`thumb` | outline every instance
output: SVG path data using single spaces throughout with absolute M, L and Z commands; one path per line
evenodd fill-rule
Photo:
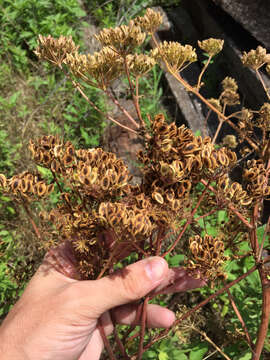
M 92 316 L 94 311 L 96 317 L 99 317 L 103 313 L 110 309 L 139 299 L 147 294 L 161 283 L 168 273 L 168 267 L 167 263 L 163 258 L 157 257 L 151 257 L 128 266 L 113 274 L 95 281 L 86 281 L 78 282 L 76 285 L 80 287 L 78 291 L 82 308 L 87 309 Z

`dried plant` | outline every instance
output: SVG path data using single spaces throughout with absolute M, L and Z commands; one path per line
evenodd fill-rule
M 108 114 L 107 118 L 123 128 L 137 134 L 143 141 L 144 147 L 137 155 L 141 171 L 141 182 L 135 185 L 131 183 L 131 177 L 125 163 L 115 155 L 99 148 L 87 149 L 75 149 L 71 143 L 53 136 L 45 136 L 30 143 L 29 148 L 35 163 L 50 170 L 53 178 L 48 184 L 39 174 L 26 171 L 9 179 L 0 174 L 0 188 L 23 205 L 42 247 L 52 249 L 65 241 L 71 245 L 77 264 L 77 276 L 81 279 L 96 279 L 113 270 L 114 266 L 132 253 L 138 254 L 139 258 L 155 255 L 164 257 L 175 250 L 184 238 L 187 228 L 191 234 L 188 244 L 182 248 L 186 256 L 185 266 L 192 276 L 203 278 L 214 286 L 215 282 L 226 283 L 222 288 L 202 302 L 179 316 L 174 325 L 176 329 L 180 323 L 213 299 L 256 270 L 259 271 L 263 292 L 262 318 L 254 344 L 244 323 L 243 328 L 254 359 L 259 359 L 267 332 L 270 310 L 270 292 L 269 269 L 265 265 L 270 259 L 262 257 L 263 247 L 270 230 L 269 219 L 266 226 L 263 243 L 259 244 L 257 234 L 264 199 L 270 198 L 270 139 L 270 102 L 263 104 L 259 111 L 244 108 L 226 116 L 226 109 L 240 103 L 237 82 L 228 76 L 222 82 L 222 93 L 215 99 L 206 99 L 200 93 L 203 75 L 212 58 L 223 49 L 223 39 L 209 39 L 198 43 L 200 48 L 208 54 L 209 58 L 202 70 L 196 86 L 188 84 L 181 76 L 181 70 L 197 60 L 196 51 L 189 45 L 182 45 L 176 42 L 157 43 L 154 33 L 163 20 L 160 14 L 148 9 L 145 15 L 114 29 L 104 29 L 96 37 L 103 47 L 92 55 L 79 54 L 79 50 L 70 37 L 53 38 L 40 36 L 36 55 L 62 70 L 89 104 L 100 111 L 84 93 L 84 85 L 89 84 L 102 90 L 119 108 L 130 122 L 130 126 L 121 123 Z M 141 114 L 139 88 L 140 80 L 157 62 L 162 64 L 190 92 L 196 95 L 217 117 L 219 124 L 213 138 L 196 136 L 188 128 L 167 122 L 161 113 L 152 118 L 144 119 Z M 236 257 L 241 257 L 240 242 L 248 242 L 255 265 L 233 282 L 226 282 L 226 264 Z M 130 340 L 129 333 L 122 337 L 123 341 L 113 355 L 110 343 L 106 341 L 109 357 L 114 360 L 119 353 L 126 359 L 141 359 L 143 353 L 153 344 L 168 334 L 169 330 L 161 331 L 144 344 L 145 325 L 142 320 L 138 352 L 128 354 L 122 349 Z M 120 104 L 110 88 L 111 82 L 126 75 L 137 115 L 136 120 Z M 228 218 L 227 222 L 218 229 L 216 237 L 196 233 L 192 227 L 200 219 L 215 213 L 224 209 Z M 259 47 L 243 55 L 243 64 L 256 71 L 269 99 L 268 93 L 259 71 L 265 65 L 269 73 L 270 57 L 264 48 Z M 61 195 L 57 204 L 50 210 L 41 212 L 38 227 L 31 209 L 31 203 L 49 195 L 53 191 L 58 191 Z M 156 46 L 149 54 L 137 53 L 137 48 L 143 44 L 147 34 L 151 35 Z M 233 181 L 229 175 L 238 162 L 244 164 L 242 183 Z M 232 127 L 232 134 L 224 136 L 222 144 L 215 144 L 224 123 Z M 243 157 L 233 151 L 239 144 Z M 253 154 L 253 160 L 246 160 L 246 154 Z M 236 308 L 236 313 L 242 324 L 241 316 Z M 71 276 L 66 269 L 62 268 L 63 273 Z M 234 310 L 236 304 L 231 300 Z M 229 249 L 229 255 L 223 255 Z M 142 310 L 141 319 L 145 318 Z M 148 296 L 144 302 L 150 301 Z

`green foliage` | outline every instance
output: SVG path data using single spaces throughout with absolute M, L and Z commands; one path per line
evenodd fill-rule
M 199 342 L 195 340 L 191 343 L 187 345 L 180 344 L 178 337 L 175 335 L 163 340 L 160 342 L 153 345 L 150 350 L 144 353 L 143 358 L 145 360 L 155 359 L 162 360 L 203 360 L 206 353 L 208 352 L 209 346 L 207 342 L 201 341 Z
M 72 35 L 78 41 L 79 30 L 77 24 L 81 17 L 85 16 L 84 12 L 80 7 L 77 0 L 2 0 L 0 7 L 0 22 L 2 25 L 0 37 L 1 48 L 0 55 L 3 59 L 19 69 L 25 70 L 29 60 L 28 56 L 33 57 L 32 52 L 36 45 L 37 37 L 39 34 L 46 35 L 51 34 L 56 37 L 61 35 Z M 71 29 L 76 26 L 76 30 Z
M 14 250 L 14 241 L 12 233 L 8 231 L 3 229 L 3 226 L 0 226 L 0 251 L 1 255 L 0 268 L 0 319 L 4 317 L 8 312 L 13 304 L 16 300 L 18 296 L 18 285 L 13 281 L 11 274 L 11 270 L 9 260 Z M 17 264 L 12 264 L 15 266 Z
M 106 28 L 115 26 L 120 25 L 129 21 L 133 17 L 141 15 L 146 8 L 151 7 L 158 6 L 169 7 L 178 6 L 181 0 L 119 0 L 121 1 L 115 0 L 108 1 L 100 0 L 84 0 L 84 3 L 88 10 L 94 16 L 98 23 L 100 27 L 106 27 Z

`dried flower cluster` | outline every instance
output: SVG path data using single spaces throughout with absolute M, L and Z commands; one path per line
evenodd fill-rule
M 224 255 L 224 243 L 221 239 L 212 237 L 206 234 L 203 238 L 201 236 L 197 235 L 189 239 L 189 246 L 192 258 L 188 260 L 187 264 L 187 268 L 191 271 L 192 275 L 196 277 L 202 276 L 209 280 L 213 280 L 218 277 L 222 279 L 227 278 L 222 268 L 226 259 L 227 259 Z
M 31 201 L 36 200 L 40 197 L 48 196 L 54 189 L 54 184 L 48 184 L 43 180 L 39 174 L 33 174 L 27 171 L 25 171 L 8 179 L 2 174 L 0 174 L 0 189 L 1 191 L 10 195 L 18 201 Z
M 224 40 L 223 40 L 211 38 L 201 41 L 198 41 L 198 44 L 200 48 L 204 51 L 210 56 L 212 57 L 216 55 L 221 51 L 222 51 L 224 43 Z
M 255 70 L 257 70 L 264 65 L 270 63 L 270 54 L 267 54 L 266 50 L 262 46 L 258 46 L 256 50 L 250 50 L 248 53 L 246 52 L 243 53 L 242 60 L 243 65 L 244 65 L 251 68 Z
M 159 45 L 159 47 L 151 51 L 151 56 L 157 61 L 164 62 L 169 65 L 170 68 L 175 72 L 179 71 L 182 68 L 192 63 L 193 62 L 197 61 L 197 57 L 196 52 L 189 44 L 184 46 L 177 42 L 169 42 L 165 41 Z
M 61 66 L 61 64 L 65 62 L 67 54 L 76 52 L 79 46 L 76 46 L 72 39 L 71 35 L 70 37 L 60 36 L 57 40 L 50 35 L 46 37 L 41 35 L 39 35 L 38 41 L 39 45 L 34 53 L 41 59 L 47 60 L 57 66 Z

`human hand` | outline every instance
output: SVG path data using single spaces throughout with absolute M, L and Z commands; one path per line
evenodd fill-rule
M 28 285 L 21 298 L 8 315 L 0 329 L 0 354 L 7 360 L 37 360 L 98 360 L 104 345 L 97 325 L 100 321 L 107 335 L 113 330 L 109 310 L 113 308 L 112 315 L 117 323 L 130 325 L 134 323 L 138 306 L 134 301 L 139 299 L 155 289 L 160 293 L 165 286 L 167 291 L 183 291 L 204 285 L 204 281 L 193 279 L 182 270 L 169 270 L 166 261 L 158 257 L 153 257 L 135 263 L 116 273 L 98 280 L 88 281 L 80 281 L 69 278 L 60 273 L 47 261 L 43 263 Z M 147 325 L 151 327 L 170 327 L 174 320 L 174 314 L 169 310 L 159 306 L 151 304 L 147 308 Z

